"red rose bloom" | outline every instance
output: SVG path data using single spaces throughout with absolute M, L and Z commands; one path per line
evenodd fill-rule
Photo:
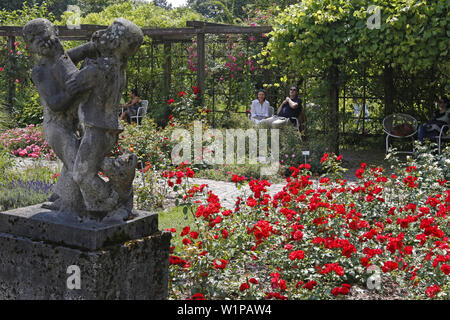
M 191 227 L 188 226 L 184 227 L 180 235 L 182 237 L 186 235 L 190 232 L 190 228 Z
M 441 287 L 439 285 L 435 284 L 435 285 L 429 287 L 425 290 L 425 294 L 431 298 L 435 298 L 434 297 L 436 293 L 441 291 Z
M 249 287 L 248 283 L 242 283 L 240 286 L 239 290 L 242 292 L 243 291 L 248 289 Z
M 304 258 L 304 252 L 302 250 L 298 250 L 296 251 L 292 251 L 289 255 L 289 259 L 294 261 L 295 260 L 299 260 Z
M 192 239 L 197 239 L 199 235 L 198 232 L 192 231 L 193 232 L 189 232 L 191 233 L 189 234 Z
M 192 295 L 190 299 L 187 300 L 206 300 L 204 296 L 202 295 L 204 294 L 198 293 L 193 295 Z
M 193 87 L 194 94 L 196 94 L 200 93 L 200 89 L 196 86 Z
M 303 287 L 304 288 L 310 290 L 312 290 L 317 284 L 317 282 L 315 281 L 310 281 L 306 283 Z
M 214 269 L 224 269 L 228 263 L 228 261 L 224 259 L 216 259 L 213 261 Z
M 450 265 L 444 264 L 441 266 L 441 270 L 444 274 L 449 275 L 450 273 Z

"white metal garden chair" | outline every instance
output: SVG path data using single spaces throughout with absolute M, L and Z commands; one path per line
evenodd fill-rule
M 450 125 L 443 125 L 440 130 L 440 133 L 438 137 L 437 136 L 438 144 L 438 152 L 440 155 L 442 148 L 442 141 L 443 139 L 446 140 L 450 139 Z M 448 129 L 446 135 L 445 132 L 446 128 Z
M 386 134 L 386 153 L 388 152 L 389 146 L 389 138 L 407 139 L 411 138 L 413 149 L 411 152 L 409 151 L 401 151 L 398 153 L 414 153 L 414 135 L 416 134 L 418 127 L 418 123 L 416 119 L 410 115 L 401 113 L 397 113 L 387 116 L 383 121 L 383 129 Z M 401 134 L 402 127 L 404 132 Z
M 139 126 L 141 122 L 143 117 L 146 115 L 148 107 L 148 100 L 142 100 L 141 102 L 141 106 L 139 107 L 135 116 L 131 116 L 130 119 L 132 122 L 134 119 Z

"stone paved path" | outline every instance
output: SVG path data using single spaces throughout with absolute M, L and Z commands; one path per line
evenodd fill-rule
M 235 183 L 231 182 L 218 181 L 214 180 L 193 178 L 195 179 L 191 179 L 191 184 L 208 184 L 209 189 L 220 198 L 222 206 L 228 208 L 234 208 L 234 206 L 238 196 L 249 196 L 251 193 L 249 186 L 242 187 L 240 190 L 236 188 Z M 268 188 L 268 193 L 272 196 L 282 190 L 284 183 L 276 183 L 278 184 L 273 184 Z

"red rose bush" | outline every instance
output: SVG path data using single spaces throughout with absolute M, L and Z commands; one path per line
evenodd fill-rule
M 209 191 L 206 185 L 196 186 L 185 184 L 185 179 L 193 176 L 193 171 L 185 164 L 174 171 L 162 174 L 178 189 L 179 205 L 185 206 L 184 212 L 193 216 L 194 222 L 182 230 L 171 230 L 175 239 L 180 238 L 180 246 L 172 248 L 170 260 L 170 296 L 175 299 L 199 296 L 209 299 L 345 299 L 351 294 L 354 286 L 383 293 L 384 279 L 388 278 L 400 288 L 407 299 L 448 299 L 450 265 L 449 230 L 450 198 L 449 184 L 440 176 L 425 176 L 429 171 L 418 157 L 394 173 L 387 174 L 381 167 L 371 168 L 363 163 L 355 173 L 357 181 L 353 183 L 330 177 L 312 181 L 309 166 L 290 167 L 291 174 L 282 190 L 272 196 L 267 193 L 271 183 L 266 180 L 249 180 L 236 176 L 232 178 L 238 185 L 248 184 L 250 193 L 237 198 L 234 208 L 223 208 L 217 195 Z M 328 156 L 321 162 L 328 167 L 337 167 L 339 163 L 327 164 L 328 161 L 341 161 L 335 156 Z M 373 286 L 378 280 L 379 286 Z

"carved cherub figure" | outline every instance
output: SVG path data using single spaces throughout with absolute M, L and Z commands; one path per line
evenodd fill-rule
M 79 144 L 79 138 L 76 134 L 78 123 L 77 111 L 79 103 L 86 97 L 80 92 L 68 92 L 65 82 L 79 72 L 75 65 L 63 48 L 57 36 L 57 29 L 50 21 L 40 18 L 28 22 L 23 29 L 23 35 L 29 51 L 40 56 L 40 60 L 35 64 L 30 77 L 37 88 L 43 108 L 44 117 L 43 122 L 44 136 L 53 150 L 63 163 L 63 168 L 54 190 L 56 201 L 50 207 L 54 209 L 74 209 L 81 212 L 84 208 L 80 191 L 78 186 L 73 180 L 73 167 Z M 82 56 L 82 50 L 78 50 L 79 55 Z
M 143 40 L 142 30 L 133 23 L 125 19 L 119 18 L 112 23 L 107 29 L 98 31 L 93 35 L 92 40 L 99 55 L 94 59 L 87 58 L 79 73 L 74 74 L 72 78 L 66 81 L 67 89 L 74 95 L 81 92 L 87 92 L 87 98 L 80 103 L 78 115 L 83 129 L 83 133 L 74 164 L 73 175 L 74 180 L 79 186 L 83 196 L 84 204 L 91 217 L 101 219 L 129 201 L 129 199 L 124 200 L 114 186 L 114 182 L 108 183 L 98 176 L 107 155 L 112 149 L 118 138 L 118 134 L 123 130 L 117 116 L 117 111 L 120 101 L 120 97 L 126 83 L 125 72 L 127 58 L 135 54 Z M 134 177 L 135 167 L 126 164 L 128 168 L 127 175 Z M 128 157 L 126 161 L 137 162 L 133 157 Z M 119 166 L 108 165 L 109 169 L 116 167 L 118 170 Z M 120 170 L 122 176 L 126 173 Z M 124 194 L 122 188 L 120 194 Z M 128 184 L 130 189 L 132 184 Z

